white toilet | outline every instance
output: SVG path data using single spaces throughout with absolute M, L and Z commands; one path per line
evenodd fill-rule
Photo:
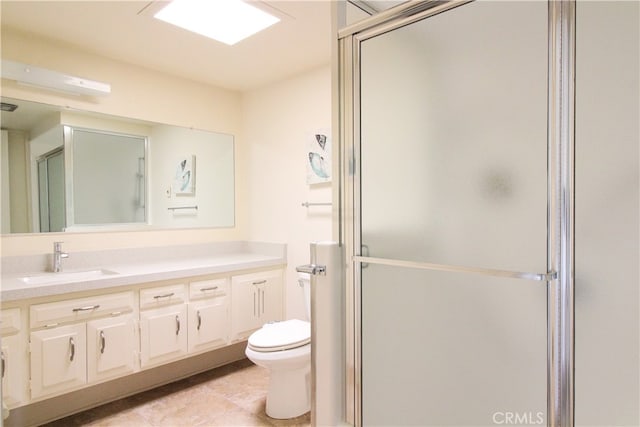
M 277 419 L 285 419 L 292 418 L 302 415 L 310 410 L 311 400 L 310 396 L 311 354 L 310 322 L 296 319 L 285 321 L 268 323 L 249 337 L 245 354 L 253 362 L 258 365 L 269 369 L 270 375 L 266 406 L 266 412 L 269 417 Z M 306 302 L 307 318 L 310 318 L 310 275 L 298 272 L 298 280 L 303 289 Z

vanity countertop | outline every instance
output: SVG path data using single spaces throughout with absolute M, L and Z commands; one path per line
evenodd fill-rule
M 279 267 L 286 264 L 286 245 L 270 244 L 260 244 L 256 247 L 233 247 L 234 251 L 210 251 L 206 254 L 201 251 L 192 251 L 191 256 L 171 257 L 161 256 L 157 259 L 147 256 L 134 262 L 129 261 L 125 262 L 122 257 L 107 257 L 106 262 L 98 264 L 75 265 L 62 271 L 61 275 L 79 273 L 76 278 L 61 281 L 54 277 L 57 274 L 38 269 L 31 271 L 12 271 L 8 272 L 3 268 L 0 298 L 2 302 L 6 302 L 86 291 L 101 290 L 122 286 L 133 285 L 151 282 L 222 273 L 258 268 Z M 83 277 L 82 272 L 94 272 L 104 270 L 107 274 L 91 277 Z M 37 279 L 32 283 L 25 283 L 24 277 Z M 53 281 L 46 282 L 51 277 Z

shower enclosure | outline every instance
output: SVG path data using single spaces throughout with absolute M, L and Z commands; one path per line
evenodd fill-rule
M 639 2 L 571 2 L 428 1 L 405 3 L 339 31 L 341 176 L 341 239 L 346 255 L 347 320 L 347 420 L 358 425 L 482 426 L 503 425 L 639 425 L 639 249 L 639 15 Z

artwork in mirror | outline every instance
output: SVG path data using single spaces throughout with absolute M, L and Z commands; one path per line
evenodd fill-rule
M 19 105 L 14 112 L 2 111 L 2 214 L 2 233 L 19 233 L 162 228 L 230 227 L 234 225 L 234 140 L 230 135 L 78 111 L 25 101 L 3 98 L 1 102 Z M 176 166 L 183 160 L 191 177 L 184 188 L 175 192 Z M 195 169 L 196 158 L 198 163 L 198 187 L 196 192 Z

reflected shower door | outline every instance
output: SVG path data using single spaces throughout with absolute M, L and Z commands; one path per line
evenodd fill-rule
M 64 155 L 64 150 L 59 149 L 45 155 L 37 161 L 38 175 L 39 209 L 39 223 L 41 232 L 59 232 L 64 231 L 65 225 L 65 218 L 64 192 L 65 188 Z
M 547 7 L 546 2 L 473 2 L 371 37 L 362 36 L 358 45 L 359 75 L 359 141 L 356 160 L 360 178 L 356 186 L 356 245 L 363 255 L 356 258 L 356 281 L 360 283 L 361 347 L 361 421 L 363 425 L 478 426 L 508 424 L 542 425 L 546 423 L 547 389 L 547 309 L 546 305 L 547 235 Z

